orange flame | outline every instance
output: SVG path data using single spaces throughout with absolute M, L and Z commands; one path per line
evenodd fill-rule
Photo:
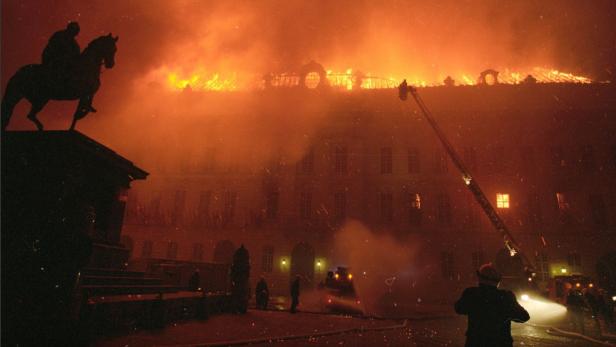
M 188 74 L 181 74 L 182 69 L 163 69 L 167 82 L 168 87 L 173 90 L 183 90 L 187 88 L 197 91 L 231 91 L 251 89 L 264 84 L 259 84 L 261 77 L 256 75 L 240 81 L 236 73 L 225 74 L 214 72 L 209 72 L 201 67 Z M 394 88 L 404 78 L 398 77 L 378 77 L 369 73 L 364 74 L 349 68 L 342 72 L 331 70 L 326 70 L 327 84 L 333 88 L 350 91 L 356 89 L 383 89 Z M 530 74 L 539 83 L 593 83 L 590 78 L 543 67 L 535 67 L 528 69 L 514 70 L 504 69 L 498 73 L 498 82 L 504 84 L 521 84 Z M 274 87 L 290 87 L 300 85 L 299 74 L 287 73 L 282 74 L 272 75 L 270 83 Z M 451 75 L 457 85 L 477 85 L 477 75 L 466 72 Z M 431 81 L 415 76 L 407 78 L 410 84 L 421 87 L 445 85 L 443 81 Z M 314 73 L 308 75 L 306 83 L 312 86 L 318 84 L 319 76 Z
M 176 73 L 170 73 L 167 77 L 168 84 L 174 89 L 178 89 L 182 90 L 188 88 L 195 90 L 212 91 L 233 91 L 238 89 L 236 73 L 228 77 L 221 77 L 221 74 L 217 73 L 208 74 L 204 72 L 196 72 L 184 77 L 180 77 L 180 75 Z

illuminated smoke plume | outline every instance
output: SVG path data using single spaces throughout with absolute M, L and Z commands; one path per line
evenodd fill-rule
M 353 275 L 356 290 L 368 314 L 384 314 L 385 306 L 393 305 L 400 288 L 410 289 L 413 285 L 413 278 L 418 276 L 419 270 L 414 261 L 419 244 L 410 240 L 403 242 L 396 240 L 390 236 L 381 234 L 376 234 L 359 222 L 351 221 L 335 234 L 335 250 L 336 258 L 333 263 L 349 266 Z M 413 300 L 408 295 L 405 300 Z M 400 304 L 408 306 L 408 301 Z

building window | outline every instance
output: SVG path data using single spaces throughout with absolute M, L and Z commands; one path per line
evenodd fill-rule
M 150 258 L 152 255 L 153 246 L 153 242 L 150 240 L 146 240 L 143 242 L 142 253 L 142 257 L 145 258 Z
M 533 147 L 527 146 L 521 148 L 520 153 L 521 151 L 521 158 L 525 168 L 527 170 L 532 169 L 530 170 L 535 170 L 535 162 L 534 151 Z
M 494 172 L 497 173 L 501 172 L 505 170 L 507 166 L 507 159 L 504 147 L 502 146 L 496 146 L 493 151 L 493 156 L 492 160 Z
M 496 194 L 497 208 L 502 209 L 507 209 L 510 207 L 510 203 L 509 194 L 505 193 L 498 193 Z
M 347 206 L 346 192 L 336 192 L 334 195 L 334 218 L 339 221 L 344 220 L 346 217 L 346 210 Z
M 420 171 L 420 162 L 419 153 L 417 149 L 413 148 L 408 150 L 408 173 L 414 174 L 415 173 L 419 173 Z
M 551 149 L 551 158 L 552 166 L 555 170 L 556 169 L 562 168 L 566 166 L 566 161 L 564 157 L 564 152 L 562 146 L 552 146 Z
M 270 187 L 268 193 L 267 192 L 266 210 L 266 214 L 267 218 L 271 219 L 275 219 L 277 217 L 279 208 L 279 193 L 278 188 L 274 187 Z
M 235 208 L 237 197 L 237 192 L 228 191 L 224 193 L 223 210 L 223 214 L 222 219 L 223 227 L 227 226 L 233 222 L 235 214 Z
M 435 172 L 438 173 L 445 173 L 448 171 L 446 154 L 445 152 L 441 150 L 437 150 L 435 154 Z
M 483 265 L 485 263 L 484 254 L 485 253 L 481 250 L 473 252 L 472 253 L 472 267 L 474 270 L 478 270 L 482 264 Z
M 344 146 L 335 146 L 334 149 L 334 170 L 336 174 L 346 174 L 347 172 L 347 148 Z
M 605 203 L 602 194 L 593 194 L 589 196 L 589 201 L 592 215 L 592 219 L 595 225 L 600 226 L 607 226 L 607 215 Z
M 587 171 L 591 171 L 595 169 L 595 161 L 594 150 L 592 146 L 590 145 L 586 145 L 581 148 L 581 168 Z
M 441 253 L 441 266 L 442 274 L 443 278 L 451 280 L 453 280 L 455 275 L 454 262 L 454 257 L 452 252 L 446 251 Z
M 474 147 L 468 147 L 464 148 L 464 161 L 468 169 L 472 170 L 476 170 L 477 164 L 476 156 L 476 152 Z
M 172 217 L 172 221 L 173 225 L 179 225 L 183 222 L 183 218 L 185 205 L 186 191 L 184 190 L 178 190 L 175 192 L 174 203 L 174 208 Z
M 391 174 L 393 171 L 393 167 L 392 148 L 390 147 L 383 147 L 385 148 L 381 148 L 381 174 Z
M 536 262 L 535 262 L 538 266 L 537 270 L 537 274 L 540 280 L 543 281 L 549 280 L 549 266 L 548 257 L 546 253 L 544 252 L 538 252 L 536 256 Z
M 308 192 L 302 192 L 300 196 L 300 202 L 299 207 L 300 217 L 303 219 L 311 219 L 312 215 L 312 194 Z
M 273 264 L 274 248 L 271 246 L 265 246 L 263 247 L 262 260 L 262 271 L 266 273 L 271 273 L 273 269 Z
M 176 259 L 177 257 L 178 250 L 178 246 L 177 242 L 170 242 L 168 243 L 167 252 L 167 258 L 170 259 Z
M 193 261 L 195 261 L 199 262 L 203 260 L 203 256 L 204 250 L 203 244 L 199 243 L 195 243 L 193 246 L 193 253 L 192 257 Z
M 439 194 L 437 198 L 437 218 L 438 222 L 444 225 L 451 225 L 452 216 L 451 215 L 451 206 L 448 194 Z
M 422 206 L 421 195 L 418 193 L 410 193 L 409 196 L 409 223 L 414 226 L 421 226 L 422 218 Z
M 527 213 L 527 220 L 529 225 L 533 227 L 539 227 L 542 222 L 542 211 L 539 197 L 536 193 L 532 192 L 528 194 Z
M 314 169 L 314 148 L 310 148 L 298 164 L 298 172 L 304 174 L 309 174 L 313 173 Z
M 139 216 L 139 205 L 138 201 L 137 192 L 132 190 L 128 192 L 128 197 L 125 210 L 125 217 L 124 222 L 127 224 L 133 224 L 133 223 L 137 224 Z
M 211 202 L 212 192 L 210 191 L 203 191 L 200 193 L 197 217 L 198 220 L 197 223 L 200 226 L 209 226 L 210 206 Z
M 386 192 L 388 193 L 380 193 L 380 216 L 381 222 L 385 224 L 389 224 L 393 222 L 393 197 L 392 193 Z
M 565 194 L 561 192 L 557 192 L 556 195 L 559 212 L 559 218 L 561 223 L 566 224 L 570 223 L 572 221 L 572 217 L 570 211 L 570 205 L 568 199 L 568 198 Z
M 579 253 L 575 252 L 570 252 L 567 256 L 567 261 L 568 265 L 572 267 L 577 268 L 581 267 L 581 257 Z
M 147 212 L 146 223 L 144 224 L 155 225 L 165 225 L 165 219 L 162 213 L 161 208 L 162 193 L 159 191 L 155 191 L 150 202 L 150 206 Z

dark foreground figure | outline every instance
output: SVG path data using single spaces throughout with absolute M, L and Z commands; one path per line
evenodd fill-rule
M 292 313 L 296 313 L 297 311 L 297 306 L 299 305 L 300 285 L 300 276 L 296 276 L 296 277 L 292 283 L 291 282 L 290 292 L 292 300 L 290 311 Z
M 262 276 L 257 284 L 255 292 L 256 298 L 256 303 L 257 309 L 261 309 L 263 310 L 267 309 L 269 298 L 269 292 L 267 284 L 264 278 Z
M 513 346 L 513 341 L 511 334 L 511 321 L 524 323 L 530 318 L 528 313 L 517 301 L 514 294 L 510 291 L 497 289 L 501 276 L 491 264 L 485 264 L 477 271 L 479 286 L 465 289 L 461 297 L 455 304 L 456 313 L 468 316 L 468 326 L 466 334 L 466 347 L 496 347 Z

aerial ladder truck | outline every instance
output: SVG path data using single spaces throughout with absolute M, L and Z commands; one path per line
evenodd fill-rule
M 513 236 L 480 187 L 478 183 L 471 174 L 433 117 L 431 113 L 419 95 L 416 88 L 407 84 L 405 79 L 399 86 L 399 97 L 403 102 L 407 99 L 409 94 L 413 97 L 423 115 L 434 131 L 454 164 L 462 174 L 462 178 L 466 186 L 470 191 L 489 219 L 496 231 L 503 237 L 504 245 L 512 257 L 517 254 L 521 259 L 524 267 L 523 271 L 529 276 L 534 270 L 534 268 L 529 260 L 521 250 L 520 246 Z

